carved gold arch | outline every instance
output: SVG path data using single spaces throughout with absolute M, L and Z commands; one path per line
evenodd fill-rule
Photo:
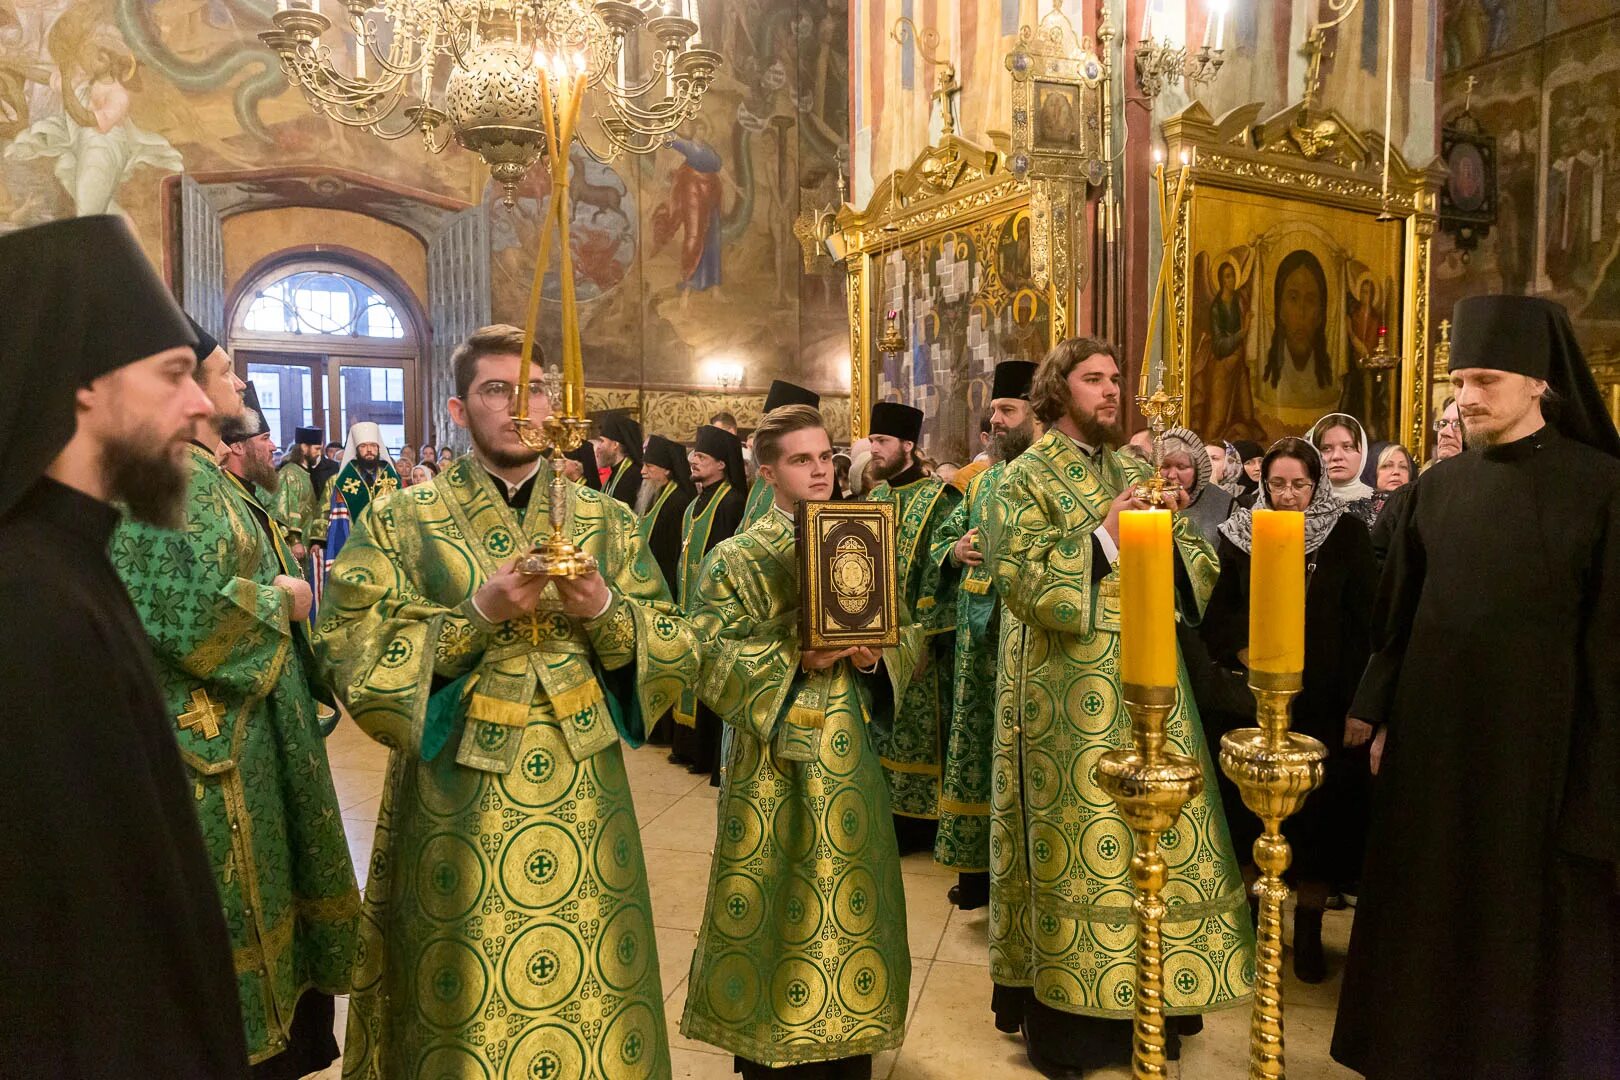
M 1187 161 L 1187 194 L 1173 229 L 1169 251 L 1172 343 L 1168 343 L 1166 383 L 1183 393 L 1183 422 L 1197 422 L 1202 408 L 1192 374 L 1200 359 L 1200 328 L 1194 265 L 1203 253 L 1207 273 L 1210 237 L 1232 234 L 1233 206 L 1252 205 L 1257 233 L 1271 222 L 1319 221 L 1330 235 L 1334 228 L 1366 234 L 1374 222 L 1388 238 L 1388 258 L 1398 276 L 1398 293 L 1384 298 L 1384 321 L 1392 326 L 1386 350 L 1401 360 L 1386 376 L 1394 396 L 1388 407 L 1393 433 L 1415 454 L 1421 454 L 1428 432 L 1431 351 L 1439 336 L 1431 326 L 1429 307 L 1432 244 L 1438 221 L 1438 192 L 1445 170 L 1438 160 L 1422 168 L 1410 166 L 1398 151 L 1390 149 L 1387 197 L 1383 183 L 1383 143 L 1378 133 L 1357 131 L 1333 109 L 1292 107 L 1260 120 L 1261 104 L 1244 105 L 1217 120 L 1197 101 L 1162 124 L 1169 162 Z M 1172 163 L 1168 197 L 1173 200 L 1180 180 Z M 1207 438 L 1221 438 L 1222 432 L 1200 432 Z
M 1040 351 L 1072 332 L 1076 295 L 1087 275 L 1086 244 L 1076 240 L 1084 217 L 1084 179 L 1018 178 L 1008 166 L 1007 145 L 987 149 L 953 134 L 925 150 L 905 169 L 882 179 L 863 211 L 847 205 L 836 218 L 845 249 L 851 341 L 851 422 L 856 438 L 864 434 L 883 357 L 877 350 L 886 310 L 879 293 L 883 286 L 883 267 L 897 257 L 908 267 L 926 250 L 949 237 L 962 237 L 962 245 L 977 252 L 981 295 L 975 297 L 980 323 L 1009 311 L 1014 320 L 1038 304 L 1046 314 L 1047 328 L 1040 336 Z M 1016 231 L 1026 219 L 1029 251 L 1018 274 L 1019 289 L 1007 289 L 997 267 L 983 262 L 1009 224 Z M 919 316 L 920 325 L 937 325 L 937 319 Z

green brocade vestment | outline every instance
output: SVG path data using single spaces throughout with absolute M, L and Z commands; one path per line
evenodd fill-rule
M 297 462 L 287 462 L 278 469 L 279 482 L 271 509 L 273 514 L 283 527 L 290 543 L 306 543 L 324 538 L 323 521 L 314 485 L 309 470 Z
M 1109 450 L 1090 460 L 1070 437 L 1054 429 L 1004 469 L 990 506 L 980 543 L 1003 606 L 992 791 L 990 956 L 992 977 L 998 985 L 1032 987 L 1038 1000 L 1060 1011 L 1096 1017 L 1129 1018 L 1134 1007 L 1135 939 L 1129 866 L 1134 847 L 1132 833 L 1096 778 L 1096 760 L 1105 750 L 1132 745 L 1118 674 L 1120 602 L 1118 568 L 1094 574 L 1094 534 L 1119 491 L 1147 477 L 1147 465 Z M 1164 1004 L 1167 1015 L 1195 1014 L 1238 1004 L 1252 993 L 1256 952 L 1244 887 L 1219 798 L 1214 769 L 1183 665 L 1177 704 L 1167 723 L 1168 744 L 1202 763 L 1206 784 L 1159 843 L 1169 867 L 1164 925 Z M 1218 568 L 1210 547 L 1179 513 L 1172 526 L 1175 544 L 1200 609 L 1212 591 Z
M 935 862 L 962 872 L 982 872 L 988 869 L 991 766 L 999 640 L 999 602 L 986 564 L 961 570 L 956 603 L 953 685 L 940 790 L 940 822 L 934 849 Z M 1005 463 L 999 462 L 976 474 L 969 483 L 967 493 L 933 535 L 932 558 L 945 567 L 958 540 L 971 529 L 981 529 Z M 982 533 L 978 550 L 985 550 Z
M 769 1066 L 869 1055 L 901 1045 L 909 993 L 910 969 L 902 877 L 885 785 L 867 720 L 882 723 L 895 694 L 907 681 L 919 641 L 915 628 L 903 630 L 900 647 L 883 652 L 884 675 L 862 676 L 847 659 L 820 673 L 802 672 L 796 628 L 799 594 L 793 522 L 776 511 L 717 547 L 706 561 L 691 621 L 702 650 L 699 694 L 732 729 L 705 915 L 691 970 L 682 1033 Z
M 762 518 L 774 505 L 774 489 L 762 478 L 757 476 L 751 482 L 743 517 L 737 532 L 744 531 Z
M 367 887 L 343 1075 L 375 1080 L 665 1080 L 671 1069 L 643 854 L 619 739 L 642 739 L 644 718 L 656 718 L 671 705 L 682 681 L 695 678 L 695 649 L 625 506 L 589 488 L 568 484 L 567 532 L 597 561 L 614 599 L 604 615 L 582 623 L 561 613 L 550 586 L 534 616 L 494 625 L 479 616 L 470 598 L 495 571 L 548 532 L 549 466 L 542 465 L 521 520 L 474 457 L 464 455 L 433 481 L 371 503 L 333 568 L 317 637 L 318 652 L 359 726 L 392 750 Z
M 925 640 L 917 671 L 905 690 L 892 727 L 880 747 L 894 813 L 908 817 L 936 819 L 940 816 L 941 779 L 947 727 L 951 710 L 956 619 L 956 568 L 933 556 L 933 540 L 961 499 L 961 493 L 936 478 L 924 478 L 893 488 L 886 481 L 877 485 L 868 496 L 873 501 L 891 500 L 897 506 L 897 578 L 904 603 L 922 629 Z
M 307 988 L 341 995 L 349 991 L 359 898 L 317 714 L 305 628 L 290 623 L 290 595 L 271 581 L 278 575 L 299 573 L 278 535 L 273 542 L 254 518 L 250 495 L 201 448 L 188 450 L 190 481 L 183 529 L 170 531 L 125 520 L 114 534 L 109 552 L 148 633 L 215 874 L 230 936 L 250 1059 L 257 1064 L 285 1050 L 296 1004 Z

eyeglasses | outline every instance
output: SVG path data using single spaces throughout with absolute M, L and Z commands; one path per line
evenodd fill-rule
M 1279 495 L 1290 492 L 1302 494 L 1310 492 L 1314 489 L 1315 484 L 1308 480 L 1283 481 L 1275 480 L 1268 480 L 1266 485 L 1268 492 L 1274 495 Z
M 1462 424 L 1461 419 L 1447 419 L 1444 418 L 1436 420 L 1433 424 L 1433 430 L 1437 433 L 1443 433 L 1450 429 L 1461 430 Z
M 474 393 L 490 409 L 505 409 L 511 405 L 517 388 L 512 384 L 499 381 L 491 381 L 480 386 Z M 529 384 L 531 399 L 542 395 L 546 392 L 543 383 L 534 381 Z

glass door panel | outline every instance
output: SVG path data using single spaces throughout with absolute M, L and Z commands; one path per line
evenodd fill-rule
M 387 452 L 395 459 L 407 440 L 406 364 L 373 361 L 362 363 L 332 360 L 329 365 L 340 416 L 340 429 L 346 434 L 354 423 L 369 421 L 379 426 Z
M 298 427 L 325 427 L 325 412 L 322 399 L 321 358 L 250 356 L 246 358 L 245 380 L 255 386 L 260 406 L 277 446 L 284 449 L 293 445 Z

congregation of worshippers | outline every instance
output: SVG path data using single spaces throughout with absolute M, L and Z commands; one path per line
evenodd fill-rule
M 455 345 L 447 409 L 464 450 L 389 447 L 375 423 L 355 422 L 340 445 L 309 427 L 284 449 L 227 349 L 180 308 L 119 217 L 87 216 L 0 236 L 0 608 L 14 635 L 0 662 L 7 749 L 0 770 L 0 1076 L 291 1079 L 339 1067 L 335 1001 L 345 997 L 344 1077 L 669 1078 L 673 1027 L 745 1078 L 865 1079 L 905 1039 L 913 979 L 907 908 L 987 909 L 988 986 L 977 1006 L 1041 1076 L 1123 1076 L 1132 1063 L 1138 949 L 1130 826 L 1098 778 L 1099 755 L 1133 745 L 1121 659 L 1121 520 L 1167 504 L 1174 577 L 1174 692 L 1165 741 L 1200 767 L 1199 787 L 1162 838 L 1162 1034 L 1172 1063 L 1195 1047 L 1213 1013 L 1249 1009 L 1262 963 L 1285 965 L 1293 986 L 1340 977 L 1331 1058 L 1376 1080 L 1620 1078 L 1620 440 L 1564 308 L 1543 298 L 1481 294 L 1455 306 L 1446 393 L 1422 461 L 1337 410 L 1272 441 L 1213 441 L 1186 427 L 1134 431 L 1116 342 L 1072 336 L 1036 358 L 994 362 L 974 458 L 952 466 L 927 456 L 923 411 L 895 400 L 872 403 L 853 442 L 830 425 L 815 391 L 777 380 L 747 431 L 724 411 L 677 439 L 650 434 L 627 412 L 597 415 L 589 441 L 555 459 L 532 447 L 512 417 L 525 388 L 536 421 L 557 408 L 514 326 L 484 325 Z M 1326 748 L 1320 785 L 1287 820 L 1289 919 L 1280 959 L 1256 939 L 1257 817 L 1219 765 L 1222 735 L 1257 724 L 1247 659 L 1261 514 L 1303 518 L 1305 664 L 1288 723 Z M 877 573 L 896 590 L 897 644 L 812 647 L 800 607 L 804 506 L 851 501 L 892 504 L 893 540 Z M 714 787 L 710 870 L 695 938 L 657 936 L 630 756 L 663 756 Z M 360 889 L 326 746 L 345 727 L 378 744 L 387 762 L 368 875 Z M 529 561 L 557 523 L 589 560 L 583 573 L 551 573 Z M 1324 948 L 1323 925 L 1353 919 L 1346 951 Z M 669 970 L 691 972 L 666 1020 Z M 902 875 L 902 860 L 920 857 L 942 871 Z

